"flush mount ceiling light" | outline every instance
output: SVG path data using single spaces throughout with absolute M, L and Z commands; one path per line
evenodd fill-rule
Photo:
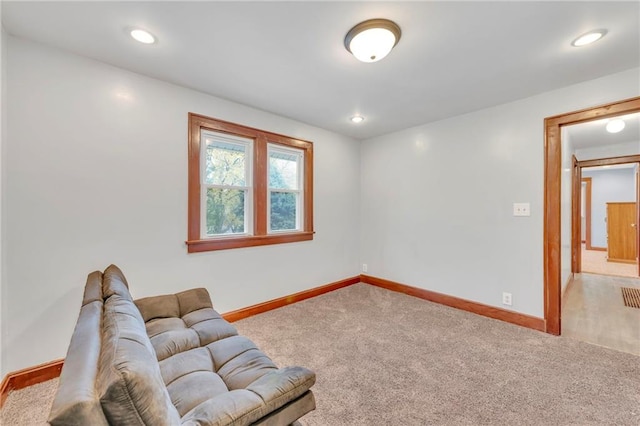
M 575 47 L 579 47 L 587 45 L 592 43 L 602 38 L 607 34 L 607 30 L 603 29 L 596 30 L 590 31 L 580 36 L 573 41 L 571 45 Z
M 137 41 L 146 44 L 151 44 L 155 43 L 156 40 L 154 36 L 150 33 L 144 30 L 140 29 L 134 29 L 130 31 L 130 33 L 131 37 L 135 39 Z
M 353 27 L 347 34 L 344 41 L 345 48 L 359 60 L 363 62 L 375 62 L 380 60 L 387 56 L 400 39 L 401 33 L 400 27 L 395 23 L 389 20 L 383 19 L 372 19 L 360 23 Z
M 360 116 L 361 115 L 356 115 L 354 116 L 353 116 L 349 119 L 354 123 L 360 123 L 364 121 L 364 117 Z
M 623 120 L 619 119 L 615 119 L 608 122 L 606 126 L 606 130 L 610 133 L 618 133 L 624 129 L 625 127 L 625 123 Z

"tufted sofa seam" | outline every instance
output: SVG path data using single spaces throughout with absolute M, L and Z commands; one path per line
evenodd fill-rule
M 251 389 L 245 388 L 245 390 L 252 392 L 254 394 L 259 397 L 262 401 L 264 405 L 266 405 L 266 401 L 264 399 L 260 394 L 255 391 Z
M 132 338 L 123 336 L 124 337 L 119 337 L 123 340 L 125 340 L 136 343 L 140 345 L 146 349 L 149 349 L 146 346 L 137 340 Z
M 155 337 L 160 336 L 164 334 L 172 332 L 185 330 L 189 330 L 191 328 L 185 326 L 184 328 L 180 329 L 175 329 L 163 330 L 157 333 L 152 335 L 148 335 L 150 339 Z
M 217 320 L 223 320 L 223 318 L 207 318 L 196 322 L 191 324 L 191 325 L 185 327 L 190 328 L 191 328 L 195 325 L 199 324 L 206 321 Z M 196 311 L 189 312 L 191 313 L 199 311 L 200 310 L 194 310 Z M 184 323 L 184 321 L 183 317 L 182 317 L 179 318 L 183 320 Z M 202 308 L 205 309 L 212 309 L 210 308 Z M 186 321 L 185 324 L 186 326 Z M 201 310 L 203 309 L 199 309 Z
M 192 331 L 196 333 L 195 330 L 192 330 L 188 327 L 186 327 L 181 329 L 177 329 L 165 330 L 160 332 L 156 334 L 150 335 L 148 335 L 150 339 L 153 339 L 159 336 L 161 336 L 168 333 L 179 331 Z
M 159 333 L 152 336 L 149 336 L 149 339 L 153 339 L 155 337 L 161 336 L 164 334 L 170 333 L 176 331 L 185 331 L 190 332 L 196 335 L 196 336 L 200 341 L 200 336 L 197 331 L 193 329 L 190 327 L 186 327 L 184 328 L 173 330 L 166 330 L 162 331 Z
M 203 372 L 207 373 L 216 374 L 217 373 L 207 370 L 199 369 L 197 370 L 192 370 L 180 375 L 169 382 L 165 383 L 165 387 L 171 386 L 170 385 L 181 378 L 186 376 L 192 373 L 199 372 Z M 226 384 L 225 382 L 225 386 L 226 388 Z M 227 389 L 228 391 L 228 386 Z
M 182 307 L 180 301 L 180 297 L 177 296 L 177 294 L 172 295 L 175 297 L 178 307 L 178 315 L 180 316 L 176 317 L 182 319 L 184 315 L 187 315 L 182 313 Z M 183 321 L 184 323 L 184 320 Z
M 224 363 L 218 368 L 216 368 L 216 365 L 215 359 L 212 352 L 211 353 L 211 349 L 207 347 L 208 350 L 211 358 L 213 362 L 213 365 L 216 369 L 216 373 L 221 369 L 228 363 L 247 352 L 251 350 L 258 350 L 255 347 L 246 349 L 243 351 L 237 354 L 228 360 Z

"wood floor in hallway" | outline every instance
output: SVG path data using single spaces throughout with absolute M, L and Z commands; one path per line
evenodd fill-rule
M 640 288 L 640 279 L 636 278 L 617 277 L 584 273 L 575 275 L 575 279 L 566 290 L 562 313 L 562 336 L 572 338 L 629 353 L 640 355 L 640 309 L 624 306 L 621 287 L 631 287 Z
M 607 251 L 586 250 L 585 245 L 582 243 L 582 271 L 594 274 L 634 277 L 638 277 L 638 267 L 637 263 L 629 264 L 625 263 L 609 262 L 607 260 Z

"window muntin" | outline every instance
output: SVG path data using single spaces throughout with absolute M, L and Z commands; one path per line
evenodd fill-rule
M 252 231 L 252 186 L 248 184 L 252 182 L 251 176 L 252 166 L 252 140 L 204 130 L 201 133 L 201 154 L 202 158 L 201 175 L 201 203 L 202 213 L 201 238 L 210 238 L 234 235 L 250 235 Z
M 302 194 L 304 172 L 303 168 L 304 160 L 304 152 L 296 149 L 287 148 L 272 144 L 268 144 L 268 156 L 269 160 L 268 169 L 268 232 L 273 233 L 278 232 L 297 231 L 301 229 L 301 223 L 303 203 L 303 192 Z

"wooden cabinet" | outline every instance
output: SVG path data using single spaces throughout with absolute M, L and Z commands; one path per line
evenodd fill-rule
M 637 256 L 637 236 L 636 232 L 637 222 L 636 202 L 611 202 L 607 204 L 607 225 L 608 261 L 612 262 L 635 263 Z

